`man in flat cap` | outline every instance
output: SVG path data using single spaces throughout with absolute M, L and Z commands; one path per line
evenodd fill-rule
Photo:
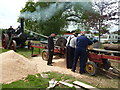
M 52 32 L 48 39 L 48 55 L 49 53 L 47 65 L 52 66 L 52 60 L 54 52 L 54 43 L 53 39 L 57 34 L 53 32 L 53 34 Z

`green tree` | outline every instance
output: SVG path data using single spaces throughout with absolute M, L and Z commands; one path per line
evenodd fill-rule
M 117 1 L 110 0 L 112 1 L 106 0 L 108 1 L 102 0 L 98 0 L 94 2 L 94 6 L 96 10 L 97 10 L 100 15 L 100 17 L 98 19 L 98 24 L 97 22 L 95 26 L 96 30 L 100 31 L 99 32 L 99 42 L 100 40 L 101 33 L 102 34 L 110 31 L 108 29 L 112 24 L 109 22 L 111 21 L 116 23 L 113 24 L 118 25 L 119 18 L 115 16 L 119 13 L 117 11 L 119 7 L 117 4 L 119 2 Z
M 62 9 L 58 10 L 53 16 L 50 17 L 52 18 L 45 20 L 47 21 L 37 20 L 32 20 L 32 18 L 24 17 L 25 19 L 25 28 L 29 30 L 30 30 L 46 35 L 48 35 L 52 32 L 57 32 L 55 33 L 60 34 L 62 29 L 66 23 L 66 21 L 64 17 L 62 17 L 63 10 Z M 30 12 L 30 14 L 34 13 L 36 10 L 39 5 L 41 11 L 45 9 L 51 7 L 49 6 L 55 3 L 53 2 L 35 2 L 37 3 L 31 2 L 26 2 L 26 3 L 25 7 L 21 10 L 21 14 L 22 13 Z M 27 13 L 26 17 L 28 15 Z M 57 5 L 56 6 L 57 8 Z
M 68 26 L 70 22 L 75 22 L 74 24 L 79 26 L 81 30 L 82 29 L 89 31 L 91 27 L 94 27 L 94 23 L 98 22 L 97 19 L 99 16 L 99 14 L 95 12 L 93 8 L 92 7 L 92 3 L 90 2 L 35 2 L 26 2 L 26 3 L 25 7 L 21 10 L 21 17 L 24 17 L 25 19 L 25 27 L 26 29 L 34 31 L 45 35 L 49 35 L 51 32 L 55 32 L 59 34 L 60 34 L 66 31 L 65 30 L 64 28 Z M 48 11 L 53 10 L 50 12 Z
M 67 17 L 67 21 L 70 22 L 76 22 L 74 24 L 78 26 L 78 29 L 83 30 L 83 29 L 88 32 L 90 32 L 88 31 L 92 29 L 90 28 L 94 28 L 96 23 L 98 23 L 98 19 L 100 16 L 100 14 L 95 11 L 92 7 L 93 7 L 93 4 L 90 2 L 77 2 L 75 5 L 75 7 L 68 11 L 68 13 L 66 17 Z M 72 13 L 71 14 L 72 11 L 76 11 Z

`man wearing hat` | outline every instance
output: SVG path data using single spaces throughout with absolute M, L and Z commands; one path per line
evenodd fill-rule
M 11 37 L 11 33 L 12 35 L 15 31 L 16 30 L 12 28 L 12 27 L 11 25 L 7 32 L 10 38 Z
M 74 51 L 76 46 L 76 41 L 78 34 L 79 33 L 73 33 L 73 35 L 68 37 L 66 47 L 66 67 L 69 69 L 73 68 L 72 67 L 74 55 Z
M 72 70 L 72 68 L 74 57 L 74 53 L 76 46 L 76 42 L 78 34 L 79 33 L 73 33 L 74 37 L 70 40 L 70 52 L 69 50 L 70 55 L 69 58 L 70 56 L 69 61 L 69 65 Z
M 74 55 L 74 59 L 72 67 L 72 71 L 75 72 L 76 68 L 76 66 L 79 56 L 80 58 L 80 68 L 79 73 L 81 74 L 85 73 L 85 68 L 87 60 L 87 54 L 86 49 L 88 45 L 92 45 L 92 41 L 85 36 L 85 31 L 81 31 L 81 36 L 78 37 L 76 42 L 76 46 Z
M 52 66 L 52 60 L 54 52 L 54 43 L 53 39 L 57 34 L 53 32 L 53 34 L 52 32 L 48 39 L 48 53 L 49 53 L 47 65 Z

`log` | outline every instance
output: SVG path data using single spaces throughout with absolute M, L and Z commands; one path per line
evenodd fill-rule
M 120 51 L 120 44 L 104 44 L 103 47 L 104 45 L 104 49 L 109 50 L 111 50 Z

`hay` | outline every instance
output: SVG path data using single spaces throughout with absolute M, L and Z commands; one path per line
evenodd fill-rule
M 1 54 L 0 55 L 0 59 L 1 57 L 0 64 L 0 68 L 2 68 L 2 71 L 0 73 L 1 78 L 0 79 L 0 83 L 10 83 L 14 81 L 19 80 L 25 77 L 30 74 L 35 74 L 37 71 L 36 65 L 34 64 L 26 58 L 23 56 L 17 53 L 12 50 L 9 51 Z

